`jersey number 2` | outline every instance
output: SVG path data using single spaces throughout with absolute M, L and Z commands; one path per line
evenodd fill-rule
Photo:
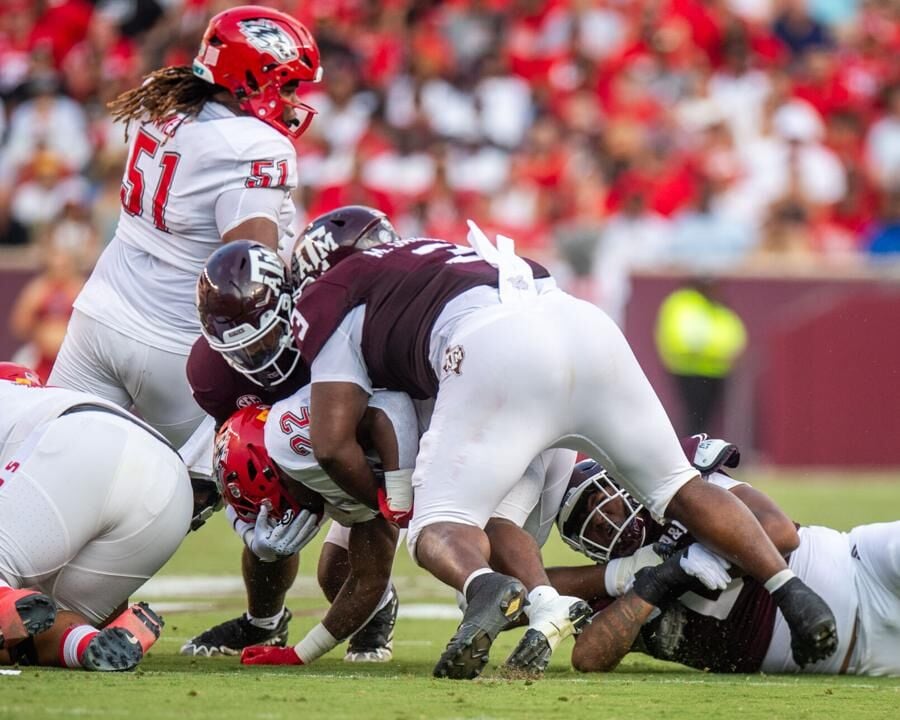
M 137 134 L 128 163 L 125 179 L 121 187 L 120 196 L 123 207 L 130 215 L 139 216 L 143 215 L 145 185 L 144 174 L 138 165 L 142 155 L 147 154 L 151 159 L 155 159 L 160 147 L 160 142 L 142 129 Z M 165 211 L 176 169 L 180 159 L 180 153 L 168 151 L 162 153 L 159 159 L 160 174 L 152 199 L 152 207 L 153 221 L 156 228 L 164 232 L 170 232 L 165 221 Z

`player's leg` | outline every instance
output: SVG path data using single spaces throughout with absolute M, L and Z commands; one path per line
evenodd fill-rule
M 396 621 L 399 604 L 396 589 L 392 582 L 383 595 L 372 618 L 359 630 L 351 636 L 344 660 L 348 662 L 386 662 L 392 659 L 393 632 Z M 332 603 L 346 581 L 351 569 L 348 552 L 350 529 L 332 521 L 322 547 L 317 568 L 317 578 L 324 595 Z
M 576 454 L 570 450 L 555 449 L 544 451 L 530 463 L 522 479 L 501 502 L 486 528 L 491 546 L 491 565 L 495 570 L 519 577 L 529 591 L 526 611 L 529 621 L 527 631 L 504 665 L 506 670 L 537 675 L 545 670 L 553 653 L 563 640 L 579 632 L 592 616 L 591 606 L 579 597 L 561 595 L 551 584 L 541 559 L 540 546 L 547 536 L 542 505 L 546 499 L 558 508 L 573 468 Z M 546 519 L 552 524 L 555 513 Z M 546 493 L 553 495 L 553 499 L 545 498 Z
M 135 412 L 165 437 L 177 448 L 182 446 L 207 416 L 194 399 L 186 373 L 187 350 L 184 355 L 168 352 L 122 336 L 116 351 L 123 355 L 115 360 L 125 387 L 131 395 Z
M 67 332 L 46 385 L 88 392 L 127 409 L 132 405 L 132 399 L 115 370 L 109 363 L 108 349 L 112 343 L 108 335 L 115 332 L 75 309 L 69 323 Z
M 548 303 L 548 315 L 556 317 L 556 326 L 568 330 L 578 388 L 572 399 L 577 425 L 573 434 L 574 446 L 597 458 L 608 458 L 618 480 L 656 516 L 679 520 L 698 539 L 766 585 L 775 598 L 794 631 L 795 652 L 801 664 L 830 655 L 836 647 L 834 617 L 824 602 L 788 570 L 786 563 L 755 517 L 734 495 L 701 480 L 684 455 L 667 415 L 619 329 L 608 317 L 592 305 L 561 295 Z
M 856 567 L 856 589 L 859 600 L 858 620 L 859 624 L 855 650 L 848 671 L 856 674 L 900 676 L 900 521 L 880 523 L 855 527 L 849 534 L 851 556 Z
M 408 542 L 412 556 L 436 577 L 464 594 L 467 605 L 463 620 L 436 667 L 435 675 L 460 679 L 476 677 L 487 662 L 488 651 L 498 632 L 522 613 L 528 591 L 517 578 L 490 570 L 491 546 L 483 529 L 497 506 L 522 477 L 529 462 L 545 447 L 546 435 L 540 401 L 533 396 L 529 381 L 531 374 L 521 361 L 525 354 L 521 334 L 529 335 L 527 323 L 501 309 L 486 322 L 462 325 L 450 343 L 464 355 L 463 363 L 443 373 L 429 430 L 422 436 L 413 479 L 416 509 L 409 528 Z
M 247 612 L 214 626 L 187 641 L 180 650 L 180 654 L 207 657 L 218 655 L 239 655 L 244 648 L 253 645 L 285 647 L 288 639 L 288 628 L 292 615 L 285 603 L 286 594 L 295 581 L 299 568 L 299 554 L 276 559 L 272 562 L 264 562 L 255 556 L 248 548 L 244 547 L 242 552 L 241 569 L 247 596 Z
M 0 515 L 9 541 L 1 555 L 3 577 L 18 577 L 19 586 L 36 585 L 49 592 L 62 611 L 49 631 L 63 654 L 36 656 L 34 641 L 16 650 L 24 662 L 35 660 L 98 670 L 117 670 L 133 668 L 151 642 L 148 627 L 159 631 L 162 622 L 149 610 L 125 610 L 100 633 L 96 628 L 118 612 L 128 596 L 158 570 L 177 548 L 190 522 L 192 495 L 185 467 L 171 449 L 132 422 L 110 413 L 93 411 L 64 416 L 52 422 L 0 493 Z

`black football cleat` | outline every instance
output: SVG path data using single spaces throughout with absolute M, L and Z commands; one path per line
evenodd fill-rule
M 517 579 L 498 573 L 492 573 L 478 578 L 479 584 L 468 604 L 461 623 L 445 649 L 433 671 L 434 677 L 456 679 L 473 679 L 481 673 L 488 661 L 490 647 L 500 631 L 519 618 L 528 602 L 526 588 Z
M 82 666 L 88 671 L 107 672 L 126 671 L 134 669 L 143 657 L 143 649 L 137 637 L 126 629 L 119 627 L 107 627 L 96 634 L 89 642 L 81 659 Z
M 349 662 L 389 662 L 392 658 L 393 635 L 399 604 L 396 589 L 392 584 L 390 601 L 373 616 L 368 623 L 350 638 L 344 661 Z
M 810 588 L 798 577 L 794 577 L 772 594 L 788 625 L 791 633 L 791 648 L 794 661 L 800 667 L 826 659 L 836 651 L 838 642 L 835 618 L 831 610 L 821 597 Z
M 57 611 L 56 605 L 52 598 L 35 590 L 21 590 L 9 588 L 3 593 L 0 603 L 0 650 L 7 644 L 11 645 L 47 630 L 55 623 Z
M 542 607 L 537 611 L 533 610 L 529 628 L 503 666 L 504 673 L 513 676 L 521 675 L 536 676 L 543 674 L 547 667 L 553 653 L 564 639 L 577 634 L 589 623 L 593 614 L 591 606 L 583 600 L 572 597 L 561 596 L 546 607 Z
M 257 627 L 248 620 L 246 614 L 220 624 L 209 629 L 184 643 L 179 654 L 200 657 L 211 657 L 219 655 L 239 655 L 244 648 L 252 645 L 275 646 L 285 647 L 288 637 L 288 624 L 292 617 L 290 610 L 286 609 L 277 627 L 271 630 Z

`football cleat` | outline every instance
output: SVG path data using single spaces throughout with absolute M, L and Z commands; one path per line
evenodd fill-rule
M 163 618 L 152 610 L 146 602 L 138 602 L 129 607 L 107 625 L 108 628 L 117 627 L 127 630 L 138 640 L 144 653 L 146 653 L 158 639 L 165 624 Z
M 56 618 L 57 609 L 54 601 L 48 596 L 35 590 L 4 588 L 0 593 L 0 649 L 45 631 L 52 626 Z
M 392 658 L 393 632 L 397 617 L 399 603 L 396 589 L 392 584 L 391 589 L 391 597 L 388 603 L 374 614 L 367 624 L 351 637 L 348 646 L 344 661 L 349 662 L 389 662 Z
M 141 644 L 137 637 L 129 631 L 121 627 L 106 627 L 91 638 L 81 657 L 81 663 L 85 670 L 103 672 L 127 671 L 134 669 L 142 659 L 144 654 Z
M 836 651 L 838 642 L 835 618 L 832 611 L 822 598 L 797 577 L 793 577 L 772 595 L 787 623 L 791 634 L 791 648 L 794 661 L 800 667 L 826 659 Z
M 275 629 L 266 629 L 255 626 L 249 620 L 246 614 L 220 624 L 209 629 L 185 643 L 180 650 L 180 654 L 189 656 L 210 657 L 221 655 L 239 655 L 244 648 L 254 645 L 284 647 L 288 638 L 288 624 L 292 616 L 289 610 L 285 608 L 284 614 Z
M 529 628 L 503 666 L 504 671 L 511 674 L 540 675 L 546 670 L 552 655 L 563 640 L 578 633 L 589 623 L 593 613 L 591 606 L 581 599 L 567 596 L 560 596 L 531 612 Z
M 434 677 L 456 679 L 473 679 L 481 673 L 488 661 L 490 647 L 500 631 L 520 617 L 528 601 L 525 587 L 515 578 L 497 572 L 477 578 L 479 585 L 468 604 L 461 623 L 445 649 L 433 671 Z

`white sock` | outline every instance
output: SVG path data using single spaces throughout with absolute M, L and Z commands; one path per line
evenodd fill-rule
M 283 617 L 285 612 L 284 605 L 281 610 L 276 615 L 269 617 L 258 618 L 251 615 L 249 611 L 246 614 L 248 621 L 253 625 L 262 629 L 273 630 L 276 628 Z
M 770 594 L 775 592 L 795 576 L 794 572 L 787 568 L 770 577 L 764 585 L 765 588 Z
M 59 660 L 61 665 L 68 668 L 78 668 L 83 667 L 81 660 L 83 656 L 85 649 L 92 638 L 97 635 L 99 631 L 96 628 L 89 625 L 77 625 L 66 630 L 60 647 Z
M 529 593 L 528 598 L 529 604 L 526 608 L 526 612 L 530 618 L 532 612 L 540 609 L 543 604 L 554 601 L 559 598 L 559 594 L 551 585 L 542 585 L 534 587 Z
M 494 571 L 489 568 L 480 568 L 469 575 L 465 581 L 462 590 L 464 597 L 467 597 L 467 591 L 472 581 L 478 577 L 488 574 L 492 574 Z

